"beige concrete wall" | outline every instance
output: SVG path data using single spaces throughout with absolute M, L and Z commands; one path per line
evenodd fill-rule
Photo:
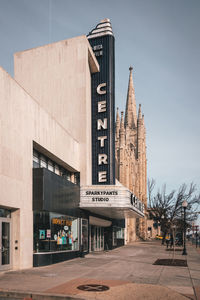
M 0 205 L 13 208 L 19 208 L 19 215 L 13 218 L 13 227 L 16 231 L 14 234 L 18 235 L 20 244 L 18 258 L 15 254 L 13 264 L 15 267 L 26 268 L 32 266 L 33 240 L 32 203 L 32 158 L 33 140 L 78 171 L 80 171 L 80 144 L 74 139 L 45 111 L 0 67 L 0 105 L 1 109 L 0 114 L 0 188 L 1 192 Z M 17 258 L 20 261 L 16 262 Z
M 24 87 L 26 91 L 32 95 L 47 112 L 75 139 L 80 142 L 81 152 L 80 168 L 81 170 L 81 185 L 87 185 L 91 184 L 91 139 L 90 135 L 91 131 L 91 71 L 98 71 L 98 64 L 92 52 L 86 36 L 81 36 L 75 38 L 21 52 L 15 54 L 14 60 L 15 68 L 15 78 L 17 82 Z
M 32 160 L 33 142 L 38 144 L 62 162 L 77 171 L 81 172 L 82 180 L 90 184 L 91 180 L 91 87 L 91 71 L 98 71 L 98 65 L 89 46 L 86 36 L 71 40 L 19 53 L 15 57 L 15 75 L 20 85 L 7 74 L 1 67 L 0 70 L 0 189 L 1 193 L 0 200 L 0 205 L 16 209 L 12 214 L 12 241 L 11 248 L 13 268 L 20 269 L 32 267 L 33 251 L 33 222 L 32 199 Z M 14 249 L 16 245 L 14 240 L 18 240 L 18 250 Z
M 20 209 L 16 209 L 18 210 L 13 211 L 11 215 L 11 221 L 12 219 L 11 226 L 11 234 L 12 232 L 11 241 L 11 257 L 12 259 L 11 264 L 13 269 L 19 269 L 20 267 L 20 252 L 22 255 L 22 252 L 20 250 L 21 245 L 20 236 Z

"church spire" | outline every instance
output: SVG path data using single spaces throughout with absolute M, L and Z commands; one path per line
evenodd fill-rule
M 141 104 L 139 104 L 138 116 L 137 125 L 137 149 L 138 159 L 140 159 L 142 151 L 141 149 L 142 145 L 141 141 L 142 139 L 142 127 L 143 121 L 142 119 Z
M 116 139 L 120 138 L 119 137 L 120 124 L 119 109 L 117 106 L 116 122 Z
M 121 118 L 120 127 L 119 134 L 120 142 L 120 146 L 126 145 L 125 144 L 125 134 L 124 121 L 123 112 L 121 112 Z
M 121 118 L 120 127 L 120 131 L 124 131 L 124 115 L 123 117 L 124 112 L 122 110 L 121 114 Z
M 131 128 L 136 128 L 137 124 L 137 115 L 136 108 L 135 93 L 133 83 L 132 71 L 133 69 L 131 66 L 129 69 L 130 73 L 129 76 L 129 80 L 127 96 L 126 108 L 125 117 L 125 124 L 126 128 L 127 126 Z
M 138 116 L 138 120 L 141 120 L 142 118 L 141 105 L 140 103 L 139 105 Z

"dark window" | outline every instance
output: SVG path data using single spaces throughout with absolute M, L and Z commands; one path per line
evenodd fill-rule
M 3 208 L 0 208 L 0 217 L 9 218 L 11 217 L 11 211 Z
M 35 150 L 33 150 L 33 168 L 46 168 L 52 172 L 53 172 L 58 175 L 61 176 L 67 180 L 72 182 L 78 185 L 80 184 L 80 175 L 78 172 L 74 173 L 64 168 L 44 155 Z

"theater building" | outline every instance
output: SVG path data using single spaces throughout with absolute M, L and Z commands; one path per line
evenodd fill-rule
M 99 251 L 116 247 L 124 244 L 125 220 L 128 217 L 144 218 L 144 204 L 125 186 L 115 179 L 115 166 L 114 73 L 114 38 L 110 22 L 107 18 L 99 23 L 95 29 L 86 37 L 85 35 L 17 53 L 14 56 L 14 79 L 0 67 L 0 188 L 1 192 L 0 205 L 0 270 L 11 269 L 21 269 L 50 264 L 80 256 L 82 252 Z

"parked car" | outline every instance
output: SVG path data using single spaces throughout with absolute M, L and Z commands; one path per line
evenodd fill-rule
M 161 240 L 164 238 L 162 236 L 157 234 L 155 238 Z
M 163 236 L 157 234 L 155 238 L 161 240 L 163 239 Z M 165 238 L 165 240 L 170 240 L 170 236 L 168 235 L 166 235 Z

